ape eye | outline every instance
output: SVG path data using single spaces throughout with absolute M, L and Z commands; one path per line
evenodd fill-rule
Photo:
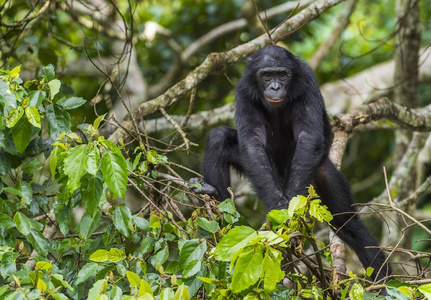
M 285 71 L 283 71 L 279 73 L 279 76 L 283 78 L 288 76 L 288 73 Z
M 264 79 L 269 79 L 271 76 L 272 75 L 268 72 L 263 72 L 262 75 Z

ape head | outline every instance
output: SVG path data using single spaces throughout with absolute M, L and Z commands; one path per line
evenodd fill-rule
M 298 91 L 294 83 L 300 75 L 303 62 L 291 53 L 283 48 L 276 46 L 268 46 L 258 51 L 247 59 L 246 74 L 245 72 L 244 81 L 249 83 L 247 86 L 248 92 L 253 94 L 254 98 L 264 102 L 266 107 L 274 109 L 285 105 L 290 101 L 295 98 Z

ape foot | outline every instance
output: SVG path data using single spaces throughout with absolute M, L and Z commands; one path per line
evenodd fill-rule
M 217 196 L 218 194 L 216 189 L 211 185 L 207 183 L 203 180 L 201 178 L 195 177 L 196 178 L 191 178 L 189 181 L 188 187 L 193 191 L 199 194 L 207 194 L 211 196 Z

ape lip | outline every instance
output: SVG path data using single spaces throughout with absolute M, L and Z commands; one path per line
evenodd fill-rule
M 271 99 L 272 98 L 265 97 L 267 101 L 274 103 L 278 103 L 282 101 L 282 99 L 281 98 L 277 98 Z

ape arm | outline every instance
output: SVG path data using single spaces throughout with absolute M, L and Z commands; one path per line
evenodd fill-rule
M 325 122 L 326 112 L 318 106 L 319 101 L 314 101 L 313 106 L 304 107 L 299 109 L 299 111 L 294 111 L 293 129 L 296 145 L 291 165 L 287 178 L 287 184 L 284 185 L 285 189 L 284 193 L 289 200 L 293 197 L 301 194 L 302 195 L 306 193 L 306 187 L 312 183 L 313 175 L 318 166 L 322 163 L 328 152 L 328 148 L 326 139 L 328 138 L 325 133 Z
M 252 111 L 256 108 L 251 109 L 249 106 L 245 112 L 238 104 L 236 115 L 241 117 L 237 117 L 238 133 L 238 138 L 241 158 L 244 175 L 250 180 L 259 198 L 265 203 L 267 210 L 287 208 L 288 200 L 283 194 L 281 179 L 277 175 L 277 173 L 266 152 L 266 130 L 264 124 L 267 122 L 261 117 L 262 113 Z

